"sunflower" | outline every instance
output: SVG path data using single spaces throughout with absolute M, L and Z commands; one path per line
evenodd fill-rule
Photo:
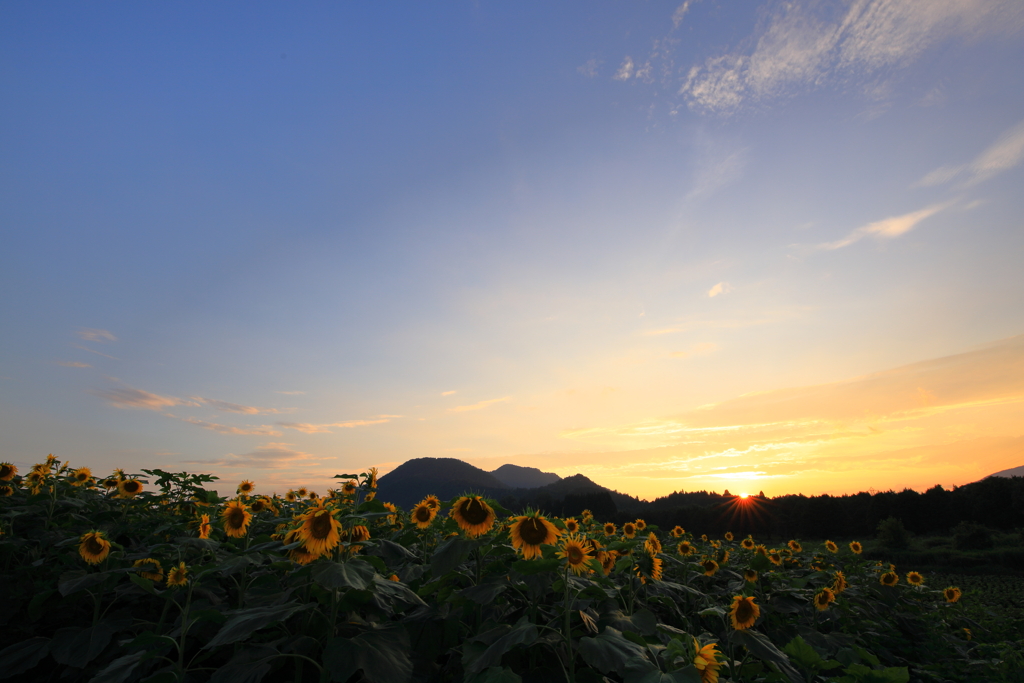
M 820 592 L 815 595 L 814 600 L 814 605 L 817 610 L 822 611 L 826 610 L 831 603 L 835 600 L 835 595 L 831 589 L 827 588 L 823 588 Z
M 5 484 L 0 485 L 0 496 L 5 497 L 13 496 L 14 490 L 12 486 Z
M 250 505 L 250 509 L 252 513 L 256 514 L 267 510 L 272 509 L 269 501 L 264 498 L 255 498 Z
M 899 575 L 892 571 L 890 571 L 882 574 L 879 578 L 880 584 L 887 586 L 897 586 L 899 579 Z
M 603 532 L 604 536 L 609 537 L 615 536 L 617 529 L 615 524 L 610 522 L 603 525 Z
M 718 662 L 718 657 L 721 653 L 716 650 L 716 643 L 710 643 L 702 647 L 695 637 L 693 640 L 695 651 L 693 662 L 694 667 L 699 671 L 701 683 L 717 683 L 719 679 L 719 670 L 722 664 Z
M 246 535 L 252 516 L 247 507 L 240 500 L 234 500 L 228 502 L 225 508 L 221 513 L 223 520 L 223 527 L 226 534 L 230 537 L 235 537 L 240 538 Z
M 708 537 L 706 534 L 702 534 L 701 536 L 701 540 L 706 543 L 708 542 Z
M 645 539 L 644 546 L 645 550 L 650 554 L 655 555 L 662 552 L 662 545 L 655 533 L 651 532 L 646 540 Z
M 81 536 L 79 547 L 79 554 L 87 563 L 95 565 L 104 561 L 109 554 L 111 545 L 102 532 L 98 531 L 91 531 Z
M 305 545 L 300 545 L 289 550 L 289 558 L 293 561 L 301 565 L 306 565 L 318 559 L 319 555 L 314 553 L 309 552 Z M 282 541 L 283 545 L 291 545 L 300 541 L 298 529 L 293 529 L 286 534 Z
M 144 578 L 148 579 L 155 582 L 161 582 L 164 578 L 164 573 L 161 565 L 159 561 L 151 558 L 136 560 L 133 565 L 133 568 L 140 568 L 139 575 Z
M 861 543 L 857 541 L 853 541 L 848 545 L 851 551 L 856 554 L 861 554 L 863 549 Z
M 618 551 L 602 551 L 604 550 L 598 552 L 597 559 L 601 562 L 604 575 L 608 576 L 614 568 L 619 556 Z
M 918 572 L 914 571 L 911 571 L 906 574 L 906 579 L 908 583 L 914 586 L 919 586 L 923 585 L 924 581 L 924 577 Z
M 187 576 L 188 570 L 184 562 L 180 562 L 178 566 L 170 569 L 167 574 L 167 586 L 174 588 L 185 586 L 188 581 Z
M 556 556 L 566 560 L 566 567 L 576 575 L 580 575 L 589 570 L 588 564 L 594 558 L 590 553 L 590 548 L 585 539 L 578 534 L 570 534 L 560 544 Z M 528 520 L 537 518 L 529 517 Z M 539 555 L 539 549 L 535 552 Z
M 82 467 L 74 470 L 71 476 L 73 486 L 84 486 L 90 484 L 92 480 L 92 476 L 91 469 L 87 467 Z
M 943 594 L 945 599 L 948 603 L 955 603 L 959 601 L 962 596 L 961 588 L 952 586 L 943 590 Z
M 633 568 L 637 576 L 641 579 L 641 583 L 646 584 L 648 580 L 655 581 L 660 581 L 663 577 L 663 561 L 655 555 L 650 553 L 642 553 Z
M 582 519 L 584 523 L 590 523 L 593 519 L 593 515 L 592 511 L 588 509 L 584 509 L 581 514 Z
M 435 495 L 431 494 L 426 496 L 420 503 L 438 511 L 440 509 L 441 505 L 439 498 Z
M 570 534 L 576 534 L 579 530 L 579 522 L 574 518 L 569 518 L 564 520 L 565 531 Z
M 719 566 L 717 562 L 710 558 L 706 558 L 701 562 L 702 568 L 703 566 L 705 576 L 712 576 L 719 570 Z
M 716 540 L 712 540 L 710 543 L 713 548 L 718 549 L 721 547 L 721 542 L 720 542 Z
M 318 555 L 326 554 L 335 548 L 340 542 L 339 530 L 341 525 L 333 516 L 330 509 L 323 506 L 317 506 L 298 518 L 303 524 L 298 530 L 298 539 L 302 541 L 308 552 Z
M 755 554 L 760 555 L 767 557 L 768 555 L 768 549 L 763 544 L 759 544 L 754 548 Z
M 767 556 L 772 563 L 777 566 L 781 566 L 783 559 L 782 555 L 776 550 L 771 550 Z
M 355 494 L 357 490 L 357 486 L 356 481 L 350 480 L 344 483 L 341 490 L 343 495 L 347 496 L 351 496 Z
M 410 514 L 411 519 L 419 529 L 425 529 L 430 526 L 437 514 L 437 508 L 429 506 L 426 499 L 416 505 Z
M 123 480 L 119 480 L 117 486 L 119 493 L 119 497 L 124 498 L 132 498 L 143 490 L 143 485 L 138 479 L 125 479 Z
M 368 502 L 374 500 L 376 495 L 376 490 L 370 490 L 365 494 L 364 498 L 364 502 Z
M 356 525 L 351 528 L 348 533 L 348 542 L 353 544 L 367 541 L 372 537 L 367 527 L 363 525 Z
M 524 558 L 528 560 L 541 557 L 542 553 L 541 546 L 545 544 L 554 544 L 561 532 L 536 511 L 532 515 L 516 517 L 509 532 L 513 548 L 522 551 Z
M 624 538 L 629 539 L 633 539 L 636 535 L 638 529 L 635 523 L 631 522 L 626 522 L 622 527 L 622 533 Z
M 25 478 L 29 486 L 36 488 L 40 487 L 45 482 L 46 476 L 44 472 L 32 470 Z
M 208 539 L 212 530 L 212 524 L 211 526 L 209 515 L 203 514 L 201 517 L 198 529 L 200 539 Z
M 722 550 L 717 561 L 721 564 L 725 564 L 729 562 L 730 552 L 727 550 Z
M 848 583 L 843 572 L 840 570 L 834 574 L 834 582 L 830 589 L 837 595 L 845 591 L 848 587 Z
M 5 462 L 0 464 L 0 481 L 11 481 L 18 472 L 18 468 L 13 463 Z
M 727 531 L 724 535 L 725 540 L 730 542 L 734 540 L 734 536 L 732 532 L 731 531 Z
M 377 481 L 378 469 L 375 467 L 370 467 L 368 471 L 365 482 L 366 487 L 374 490 L 377 486 Z
M 255 484 L 248 480 L 243 480 L 238 486 L 236 492 L 241 495 L 250 495 L 255 488 Z
M 745 597 L 739 595 L 734 596 L 732 605 L 730 611 L 730 620 L 735 630 L 744 630 L 753 626 L 760 613 L 759 607 L 755 602 L 755 596 Z
M 685 534 L 685 530 L 681 526 L 677 525 L 670 532 L 673 538 L 680 538 Z
M 755 583 L 758 579 L 758 574 L 756 570 L 748 568 L 744 572 L 744 578 L 747 582 L 751 583 Z
M 387 516 L 388 523 L 393 525 L 398 522 L 398 518 L 397 509 L 395 505 L 388 502 L 381 503 L 386 510 L 392 513 L 394 513 Z
M 971 630 L 965 627 L 961 630 L 963 630 L 965 638 L 969 641 L 973 639 Z
M 826 540 L 825 546 L 828 551 L 832 553 L 838 553 L 838 545 L 830 540 Z
M 688 556 L 692 555 L 695 551 L 695 549 L 690 542 L 686 541 L 681 541 L 677 546 L 677 551 L 679 555 L 684 556 Z
M 637 519 L 634 523 L 638 531 L 644 531 L 646 528 L 646 522 L 642 519 Z
M 284 497 L 287 502 L 296 502 L 298 499 L 296 492 L 292 490 L 289 490 Z
M 494 511 L 481 496 L 463 496 L 458 499 L 450 511 L 449 515 L 467 535 L 473 538 L 488 532 L 493 526 L 496 518 Z
M 749 550 L 753 550 L 755 546 L 755 542 L 749 536 L 741 541 L 742 548 Z
M 802 547 L 800 543 L 795 540 L 790 540 L 787 544 L 792 551 L 797 553 L 802 552 Z
M 118 485 L 119 480 L 115 477 L 108 477 L 101 482 L 101 485 L 108 490 L 116 488 Z

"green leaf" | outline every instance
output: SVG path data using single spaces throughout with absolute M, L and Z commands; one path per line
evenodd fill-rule
M 510 669 L 503 667 L 490 667 L 473 676 L 465 678 L 467 683 L 522 683 L 522 678 Z
M 204 645 L 202 649 L 211 649 L 218 646 L 237 642 L 246 638 L 259 629 L 284 621 L 297 612 L 304 610 L 313 605 L 303 605 L 293 602 L 278 606 L 249 608 L 228 613 L 229 618 L 214 637 Z
M 499 665 L 502 656 L 513 648 L 520 645 L 530 645 L 538 639 L 538 632 L 536 626 L 525 618 L 513 627 L 504 626 L 499 628 L 507 629 L 504 634 L 493 640 L 487 648 L 477 656 L 471 657 L 467 663 L 464 655 L 464 665 L 466 672 L 471 674 L 479 672 L 484 669 Z
M 123 683 L 131 677 L 137 667 L 143 662 L 147 655 L 147 651 L 140 651 L 127 655 L 123 656 L 113 661 L 89 681 L 89 683 Z
M 690 666 L 670 672 L 663 672 L 655 667 L 649 670 L 639 671 L 632 671 L 624 676 L 625 683 L 701 683 L 702 680 L 700 672 L 691 664 Z
M 114 633 L 131 625 L 132 617 L 114 617 L 102 620 L 87 628 L 73 627 L 63 628 L 56 631 L 51 646 L 51 654 L 58 663 L 78 668 L 82 668 L 102 653 L 109 643 Z
M 750 630 L 739 630 L 732 634 L 733 642 L 745 646 L 752 654 L 761 659 L 774 664 L 795 683 L 800 683 L 804 680 L 797 670 L 793 667 L 785 653 L 781 651 L 763 634 Z
M 116 573 L 123 573 L 128 570 L 114 570 L 101 572 L 89 573 L 83 570 L 74 570 L 63 573 L 58 580 L 58 589 L 62 596 L 66 597 L 77 592 L 100 584 L 107 580 L 112 575 Z
M 618 609 L 601 616 L 601 623 L 606 624 L 621 632 L 632 631 L 646 636 L 656 634 L 658 624 L 656 616 L 650 611 L 646 609 L 641 609 L 631 615 L 627 615 Z
M 324 666 L 330 674 L 331 680 L 340 683 L 348 680 L 351 675 L 361 668 L 368 683 L 402 683 L 412 678 L 413 666 L 408 654 L 411 648 L 408 636 L 402 628 L 387 629 L 367 631 L 351 639 L 341 638 L 332 638 L 325 648 L 323 658 Z
M 513 563 L 512 569 L 517 572 L 524 575 L 534 575 L 557 570 L 561 562 L 559 558 L 552 558 L 548 559 L 520 560 Z
M 148 593 L 155 595 L 156 593 L 152 580 L 140 576 L 134 573 L 129 573 L 129 579 L 143 590 Z
M 476 544 L 472 541 L 467 540 L 460 537 L 452 537 L 440 545 L 434 553 L 431 559 L 431 573 L 433 577 L 437 578 L 454 570 L 466 560 Z
M 273 647 L 260 645 L 243 649 L 236 653 L 229 662 L 213 673 L 208 683 L 259 683 L 272 667 L 272 659 L 280 653 Z
M 507 583 L 499 583 L 492 582 L 488 583 L 484 583 L 464 589 L 458 592 L 458 595 L 480 605 L 489 605 L 508 587 Z
M 371 583 L 375 574 L 374 568 L 366 562 L 358 559 L 354 559 L 343 563 L 335 562 L 318 563 L 313 567 L 312 575 L 315 582 L 324 588 L 331 589 L 347 588 L 366 589 Z
M 49 597 L 57 591 L 53 589 L 49 589 L 38 593 L 34 595 L 27 608 L 28 617 L 32 621 L 36 621 L 42 617 L 43 613 L 42 607 Z
M 647 658 L 646 649 L 625 638 L 621 632 L 611 627 L 606 627 L 603 632 L 593 637 L 582 637 L 579 643 L 579 651 L 584 660 L 591 666 L 606 674 L 614 672 L 624 676 L 628 673 L 641 674 L 658 668 Z
M 40 660 L 50 652 L 51 638 L 35 637 L 9 646 L 0 651 L 0 680 L 7 679 L 25 672 L 36 666 Z

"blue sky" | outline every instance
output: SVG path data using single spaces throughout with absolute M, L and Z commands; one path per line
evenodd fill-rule
M 1024 280 L 1021 276 L 1024 137 L 1024 7 L 1015 1 L 703 2 L 391 5 L 158 4 L 86 6 L 11 2 L 0 9 L 0 291 L 0 458 L 27 466 L 50 453 L 98 471 L 163 467 L 254 479 L 265 492 L 303 485 L 324 487 L 332 474 L 424 456 L 454 456 L 490 468 L 508 461 L 588 477 L 647 498 L 679 489 L 755 488 L 770 494 L 958 484 L 1023 463 Z

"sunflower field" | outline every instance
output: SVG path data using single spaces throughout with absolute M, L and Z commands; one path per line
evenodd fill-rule
M 955 586 L 932 586 L 922 573 L 862 558 L 860 543 L 765 544 L 754 538 L 707 538 L 699 530 L 661 529 L 638 520 L 617 526 L 585 512 L 562 520 L 534 510 L 515 516 L 492 501 L 468 494 L 446 502 L 429 496 L 407 512 L 376 498 L 376 471 L 337 475 L 339 488 L 320 494 L 303 489 L 262 496 L 253 482 L 243 481 L 229 499 L 208 488 L 215 477 L 152 470 L 99 477 L 50 457 L 22 475 L 11 463 L 0 463 L 0 564 L 4 589 L 0 649 L 0 680 L 172 683 L 190 681 L 233 683 L 272 681 L 513 683 L 523 681 L 658 683 L 771 682 L 866 682 L 1018 680 L 1012 652 L 985 643 L 985 629 L 963 608 L 969 596 Z

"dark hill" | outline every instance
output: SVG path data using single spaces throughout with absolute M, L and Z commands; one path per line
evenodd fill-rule
M 1020 477 L 1024 476 L 1024 466 L 1020 466 L 1018 467 L 1012 468 L 994 473 L 988 476 L 995 477 Z
M 491 474 L 509 488 L 536 488 L 557 482 L 561 479 L 557 474 L 545 472 L 533 467 L 525 467 L 512 464 L 506 464 L 491 472 Z
M 497 497 L 507 492 L 508 487 L 490 473 L 455 458 L 417 458 L 404 463 L 378 480 L 378 494 L 381 500 L 392 502 L 408 510 L 428 494 L 436 495 L 443 501 L 470 492 L 491 497 Z

